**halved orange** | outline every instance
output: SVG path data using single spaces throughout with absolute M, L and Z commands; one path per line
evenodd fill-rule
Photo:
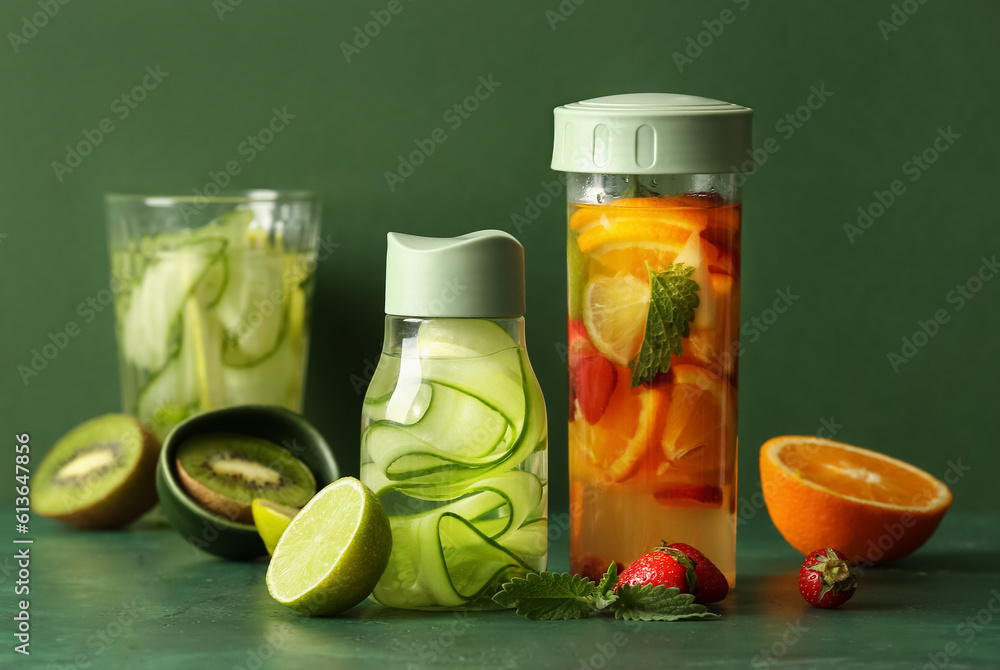
M 660 442 L 670 400 L 669 391 L 661 386 L 647 384 L 634 389 L 630 388 L 630 370 L 621 366 L 617 370 L 617 382 L 606 410 L 600 420 L 592 425 L 579 418 L 569 425 L 569 449 L 583 453 L 588 464 L 598 473 L 598 477 L 606 483 L 621 482 L 635 474 L 644 461 L 648 448 Z
M 877 452 L 819 437 L 781 436 L 767 441 L 760 450 L 760 468 L 764 498 L 772 521 L 787 541 L 804 554 L 825 547 L 837 548 L 853 560 L 877 563 L 895 560 L 914 552 L 933 534 L 951 503 L 952 494 L 945 484 L 926 472 L 905 462 Z

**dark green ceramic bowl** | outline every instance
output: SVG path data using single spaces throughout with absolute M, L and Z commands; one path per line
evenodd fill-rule
M 206 510 L 188 495 L 178 476 L 176 465 L 176 455 L 179 445 L 196 434 L 212 432 L 228 432 L 266 439 L 287 449 L 310 468 L 316 480 L 318 490 L 335 481 L 339 473 L 332 451 L 321 435 L 299 414 L 274 406 L 242 405 L 199 414 L 177 425 L 167 437 L 163 445 L 157 469 L 156 485 L 161 509 L 181 535 L 195 547 L 220 557 L 236 560 L 249 560 L 268 553 L 254 526 L 232 521 Z

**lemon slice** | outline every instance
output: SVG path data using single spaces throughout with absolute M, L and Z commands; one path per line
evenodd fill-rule
M 392 545 L 390 526 L 385 509 L 371 490 L 353 477 L 344 477 L 327 486 L 314 497 L 291 522 L 278 542 L 267 571 L 266 581 L 271 596 L 284 605 L 309 615 L 327 615 L 342 612 L 361 602 L 371 593 L 387 565 Z
M 585 289 L 583 312 L 584 324 L 593 344 L 603 356 L 617 366 L 628 366 L 629 362 L 639 351 L 643 339 L 650 297 L 649 284 L 630 274 L 621 274 L 614 277 L 599 277 L 591 281 Z

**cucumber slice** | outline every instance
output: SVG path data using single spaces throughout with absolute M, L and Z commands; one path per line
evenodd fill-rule
M 498 445 L 509 433 L 509 420 L 495 409 L 475 397 L 450 387 L 439 384 L 422 384 L 420 389 L 431 389 L 432 400 L 420 420 L 410 425 L 402 425 L 389 420 L 381 421 L 366 432 L 367 448 L 377 464 L 388 473 L 396 462 L 411 456 L 432 455 L 448 463 L 481 464 L 495 460 Z
M 187 300 L 199 287 L 203 280 L 210 277 L 204 292 L 208 299 L 216 299 L 223 286 L 223 260 L 227 242 L 221 238 L 204 238 L 175 244 L 172 249 L 158 252 L 147 264 L 140 278 L 129 294 L 120 329 L 123 353 L 127 360 L 138 368 L 157 371 L 164 367 L 180 344 L 181 330 L 183 326 L 181 314 Z
M 304 365 L 300 344 L 287 338 L 279 347 L 268 356 L 251 366 L 226 367 L 224 359 L 221 371 L 222 384 L 227 404 L 267 404 L 278 405 L 296 409 L 302 405 L 300 398 Z
M 179 344 L 171 358 L 161 369 L 154 373 L 138 396 L 134 413 L 161 438 L 177 423 L 197 411 L 201 407 L 200 389 L 197 377 L 197 364 L 194 339 L 198 334 L 192 332 L 194 327 L 181 317 L 178 321 L 182 334 Z
M 545 567 L 547 485 L 530 470 L 538 469 L 533 454 L 546 443 L 546 421 L 541 393 L 524 352 L 501 327 L 489 321 L 470 319 L 424 321 L 415 339 L 404 341 L 402 356 L 383 356 L 364 403 L 365 425 L 362 435 L 361 479 L 379 495 L 389 511 L 394 543 L 389 565 L 372 597 L 388 606 L 424 609 L 491 605 L 489 598 L 504 580 Z
M 442 318 L 423 321 L 418 329 L 417 344 L 420 357 L 443 357 L 465 359 L 488 356 L 504 350 L 517 348 L 517 344 L 503 328 L 492 321 L 480 319 Z
M 514 534 L 525 514 L 535 507 L 543 488 L 536 476 L 526 472 L 511 472 L 503 476 L 483 481 L 470 489 L 473 495 L 426 513 L 390 518 L 393 535 L 393 549 L 388 566 L 373 595 L 380 602 L 389 606 L 416 608 L 455 607 L 477 600 L 504 581 L 535 569 L 508 547 L 504 535 Z M 537 536 L 533 548 L 537 548 Z
M 258 253 L 247 251 L 230 259 L 228 284 L 225 294 L 215 306 L 215 312 L 223 328 L 222 363 L 230 367 L 251 367 L 270 357 L 277 351 L 289 332 L 291 291 L 286 291 L 284 285 L 284 260 L 279 253 Z
M 528 522 L 505 537 L 502 544 L 514 554 L 529 559 L 534 559 L 544 557 L 547 551 L 547 518 L 541 517 Z

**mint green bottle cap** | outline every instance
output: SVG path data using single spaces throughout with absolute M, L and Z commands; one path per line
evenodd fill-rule
M 521 316 L 525 313 L 524 252 L 522 245 L 511 234 L 497 230 L 483 230 L 452 238 L 423 237 L 389 232 L 387 238 L 385 312 L 390 315 L 420 317 L 459 317 L 496 318 Z
M 709 174 L 740 172 L 751 148 L 752 109 L 722 101 L 688 95 L 661 93 L 640 93 L 608 96 L 586 100 L 557 107 L 554 111 L 555 127 L 552 170 L 574 173 L 625 174 Z

